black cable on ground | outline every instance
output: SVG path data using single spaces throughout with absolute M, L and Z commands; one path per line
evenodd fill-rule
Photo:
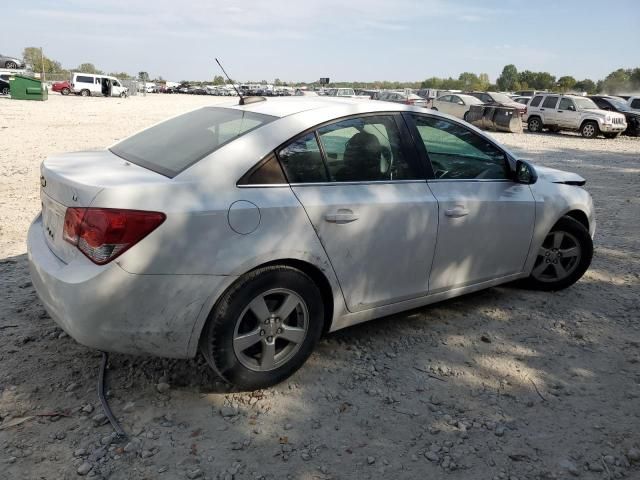
M 98 395 L 102 405 L 104 412 L 112 426 L 116 434 L 116 443 L 127 438 L 126 434 L 113 414 L 107 401 L 105 394 L 105 388 L 106 368 L 108 360 L 108 355 L 106 352 L 102 352 L 102 359 L 98 385 Z

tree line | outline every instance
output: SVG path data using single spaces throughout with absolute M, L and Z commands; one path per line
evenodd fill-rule
M 491 91 L 546 90 L 564 92 L 571 91 L 578 92 L 616 94 L 628 93 L 640 91 L 640 67 L 629 69 L 620 68 L 612 72 L 603 79 L 595 81 L 588 78 L 578 80 L 569 75 L 558 77 L 548 72 L 519 71 L 515 65 L 511 64 L 505 66 L 495 83 L 491 83 L 487 73 L 462 72 L 457 78 L 430 77 L 421 82 L 376 81 L 368 82 L 332 82 L 331 86 L 336 88 L 347 87 L 362 89 L 389 89 L 387 90 L 430 88 L 442 90 Z M 24 61 L 33 67 L 33 71 L 48 74 L 69 74 L 73 72 L 96 74 L 106 74 L 92 63 L 83 63 L 70 70 L 65 69 L 60 62 L 43 56 L 39 47 L 26 47 L 23 52 Z M 277 86 L 319 86 L 318 82 L 285 82 L 276 77 L 273 83 Z M 111 72 L 107 74 L 124 80 L 138 78 L 142 72 L 137 76 L 124 72 Z M 224 77 L 216 74 L 211 82 L 215 85 L 222 85 L 227 83 Z M 163 81 L 160 75 L 152 81 Z M 259 82 L 247 82 L 267 84 L 266 79 Z M 181 83 L 204 83 L 185 81 Z

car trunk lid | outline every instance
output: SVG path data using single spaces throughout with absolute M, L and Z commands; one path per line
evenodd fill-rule
M 42 163 L 40 180 L 41 188 L 43 231 L 47 244 L 56 256 L 66 263 L 81 254 L 76 247 L 65 241 L 63 237 L 64 221 L 67 207 L 89 207 L 99 192 L 105 188 L 128 185 L 136 185 L 170 181 L 166 177 L 128 162 L 107 150 L 69 153 L 49 157 Z

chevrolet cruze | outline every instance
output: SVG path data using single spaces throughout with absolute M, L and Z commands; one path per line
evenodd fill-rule
M 123 140 L 105 150 L 56 155 L 45 160 L 40 168 L 42 210 L 29 229 L 28 253 L 33 285 L 52 318 L 78 342 L 98 350 L 187 358 L 201 351 L 216 374 L 223 380 L 244 390 L 270 386 L 288 377 L 305 362 L 322 333 L 518 279 L 535 289 L 556 290 L 570 286 L 584 274 L 592 258 L 595 223 L 592 201 L 580 176 L 519 161 L 489 136 L 461 120 L 417 107 L 363 100 L 313 97 L 266 100 L 246 97 L 240 104 L 206 107 L 172 118 Z

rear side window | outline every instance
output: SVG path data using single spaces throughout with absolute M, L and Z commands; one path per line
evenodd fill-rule
M 304 183 L 327 182 L 328 176 L 316 138 L 314 133 L 309 133 L 295 140 L 278 152 L 278 156 L 285 171 L 287 178 L 290 183 Z
M 277 117 L 234 109 L 211 107 L 206 107 L 168 120 L 124 140 L 111 148 L 112 152 L 126 160 L 171 178 L 226 144 L 276 119 Z
M 530 106 L 533 107 L 538 107 L 543 97 L 541 96 L 535 96 L 531 101 Z
M 94 82 L 94 78 L 93 77 L 83 76 L 77 76 L 76 78 L 76 82 L 79 83 L 92 83 Z
M 559 96 L 550 96 L 546 97 L 542 105 L 543 108 L 555 108 L 556 105 L 558 101 Z

